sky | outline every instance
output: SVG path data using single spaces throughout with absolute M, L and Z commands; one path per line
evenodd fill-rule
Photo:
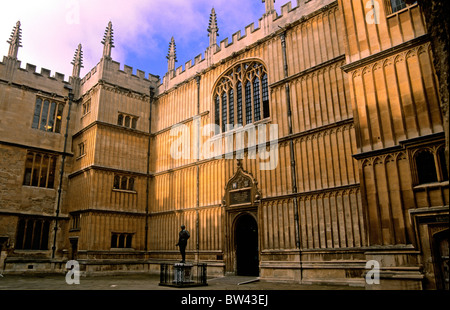
M 231 43 L 232 35 L 240 30 L 243 35 L 247 25 L 254 23 L 256 28 L 265 10 L 265 5 L 259 0 L 87 0 L 16 0 L 3 2 L 0 14 L 0 59 L 8 54 L 9 46 L 7 42 L 17 21 L 21 21 L 22 37 L 22 45 L 17 56 L 23 69 L 29 63 L 37 66 L 37 73 L 42 67 L 51 70 L 52 75 L 56 72 L 64 74 L 67 81 L 72 72 L 72 62 L 78 43 L 82 44 L 84 68 L 81 69 L 81 78 L 97 64 L 102 56 L 103 45 L 101 44 L 108 22 L 112 21 L 115 47 L 112 51 L 112 59 L 121 63 L 121 69 L 124 64 L 134 68 L 132 73 L 136 73 L 136 69 L 162 77 L 167 71 L 167 57 L 169 42 L 174 36 L 178 61 L 176 67 L 183 66 L 198 55 L 203 54 L 209 43 L 208 32 L 209 19 L 212 7 L 216 11 L 219 30 L 218 43 L 227 37 Z M 274 7 L 280 14 L 281 6 L 290 1 L 277 0 Z

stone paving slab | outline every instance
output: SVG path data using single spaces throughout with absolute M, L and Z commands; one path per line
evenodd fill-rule
M 177 288 L 173 287 L 159 286 L 159 275 L 131 274 L 130 275 L 88 276 L 80 276 L 80 284 L 74 284 L 70 285 L 66 283 L 65 275 L 8 275 L 0 276 L 0 290 L 185 290 L 186 288 Z M 188 290 L 364 290 L 364 288 L 358 287 L 330 285 L 304 285 L 292 283 L 283 283 L 262 281 L 255 277 L 235 276 L 226 276 L 228 277 L 208 278 L 208 286 L 194 287 L 188 288 Z

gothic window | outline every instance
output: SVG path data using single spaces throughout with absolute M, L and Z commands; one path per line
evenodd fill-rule
M 234 126 L 234 120 L 235 116 L 234 109 L 234 92 L 232 88 L 229 92 L 229 124 L 230 124 Z
M 415 161 L 417 169 L 418 184 L 423 184 L 437 182 L 438 180 L 436 169 L 435 160 L 433 154 L 428 150 L 422 150 L 417 153 L 415 157 Z
M 133 177 L 123 176 L 119 175 L 115 175 L 114 177 L 113 188 L 114 189 L 131 191 L 135 192 L 135 178 Z
M 227 71 L 219 80 L 216 86 L 213 94 L 214 112 L 215 114 L 214 119 L 217 130 L 224 132 L 228 129 L 227 125 L 231 125 L 229 129 L 233 129 L 235 124 L 241 125 L 245 125 L 260 121 L 262 119 L 270 117 L 269 104 L 268 78 L 266 69 L 260 62 L 250 61 L 236 65 Z
M 113 188 L 115 189 L 119 189 L 120 187 L 120 176 L 116 175 L 115 177 L 114 175 L 114 183 Z
M 30 186 L 50 188 L 54 188 L 54 184 L 56 165 L 56 156 L 40 153 L 28 151 L 25 163 L 25 171 L 23 185 Z
M 251 95 L 251 87 L 249 82 L 248 81 L 245 85 L 245 98 L 246 104 L 245 108 L 246 112 L 246 124 L 248 124 L 252 123 L 252 114 Z
M 132 248 L 132 234 L 126 233 L 112 233 L 111 238 L 111 248 Z
M 134 178 L 130 177 L 128 180 L 128 190 L 133 191 L 134 189 Z
M 133 116 L 127 115 L 119 112 L 117 124 L 120 126 L 128 127 L 129 128 L 136 129 L 137 125 L 137 122 L 138 118 Z
M 121 180 L 121 187 L 119 187 L 123 190 L 126 190 L 127 188 L 127 184 L 128 178 L 126 177 L 122 177 Z
M 32 128 L 50 132 L 60 133 L 61 129 L 62 114 L 63 112 L 64 106 L 62 103 L 58 103 L 52 100 L 37 97 L 36 99 L 34 116 L 33 114 Z
M 124 248 L 125 246 L 125 236 L 124 234 L 120 234 L 118 240 L 119 240 L 118 243 L 118 248 Z
M 112 234 L 111 241 L 111 248 L 117 248 L 118 234 Z
M 268 79 L 267 74 L 264 74 L 262 78 L 262 92 L 263 112 L 263 118 L 266 118 L 270 116 L 269 107 L 269 100 L 268 83 Z
M 243 121 L 243 116 L 242 97 L 242 83 L 240 82 L 238 82 L 237 87 L 237 124 L 242 125 Z
M 125 247 L 127 248 L 131 248 L 132 246 L 132 235 L 130 234 L 126 236 L 126 242 Z
M 20 218 L 17 227 L 16 239 L 15 248 L 23 250 L 48 250 L 48 240 L 50 228 L 50 221 L 48 220 L 29 218 Z
M 230 123 L 227 122 L 227 96 L 225 92 L 224 92 L 222 96 L 222 132 L 225 132 L 226 130 L 226 125 Z
M 215 119 L 216 131 L 220 126 L 220 99 L 218 95 L 217 95 L 215 99 Z M 217 135 L 220 132 L 216 132 Z
M 261 119 L 260 108 L 260 86 L 259 79 L 256 77 L 253 82 L 253 93 L 254 101 L 253 99 L 254 105 L 254 119 L 255 121 L 259 121 Z

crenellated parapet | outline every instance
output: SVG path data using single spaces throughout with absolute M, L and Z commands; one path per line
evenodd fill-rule
M 21 62 L 17 60 L 4 56 L 2 62 L 0 62 L 0 81 L 13 85 L 28 89 L 36 89 L 61 96 L 67 96 L 67 90 L 63 88 L 70 85 L 69 81 L 65 80 L 65 75 L 58 72 L 52 73 L 50 69 L 42 68 L 38 72 L 36 65 L 27 63 L 25 68 L 21 68 Z
M 81 80 L 81 94 L 86 92 L 101 81 L 114 85 L 118 85 L 131 91 L 144 94 L 149 94 L 150 87 L 156 88 L 160 81 L 159 77 L 151 74 L 146 75 L 144 71 L 137 69 L 135 73 L 132 67 L 124 64 L 122 68 L 120 63 L 107 58 L 102 58 L 99 63 L 88 72 Z
M 323 9 L 329 9 L 330 6 L 337 6 L 336 0 L 297 0 L 294 7 L 291 1 L 282 6 L 280 14 L 271 9 L 267 12 L 259 19 L 257 24 L 252 23 L 245 27 L 243 35 L 240 30 L 232 34 L 231 41 L 228 37 L 221 40 L 219 44 L 212 49 L 210 45 L 203 54 L 202 52 L 192 60 L 187 61 L 184 66 L 177 67 L 174 74 L 165 74 L 158 88 L 160 94 L 181 83 L 192 78 L 202 72 L 214 67 L 228 58 L 233 57 L 248 50 L 253 45 L 263 41 L 265 38 L 269 39 L 275 34 L 292 25 L 292 23 L 298 23 L 310 18 L 311 14 L 316 14 Z M 269 1 L 266 4 L 269 8 L 273 6 L 273 1 Z M 216 11 L 212 16 L 213 20 L 215 19 Z

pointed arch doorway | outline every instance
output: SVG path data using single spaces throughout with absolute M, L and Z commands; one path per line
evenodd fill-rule
M 258 227 L 255 219 L 250 213 L 245 213 L 237 217 L 235 228 L 235 238 L 236 260 L 236 274 L 244 276 L 259 276 L 259 260 L 258 237 Z
M 225 193 L 223 201 L 225 236 L 224 245 L 224 251 L 225 273 L 229 275 L 259 276 L 260 241 L 260 231 L 258 223 L 258 209 L 260 202 L 260 193 L 257 188 L 257 183 L 251 174 L 243 170 L 240 159 L 237 162 L 237 170 L 233 177 L 229 180 L 225 189 Z

